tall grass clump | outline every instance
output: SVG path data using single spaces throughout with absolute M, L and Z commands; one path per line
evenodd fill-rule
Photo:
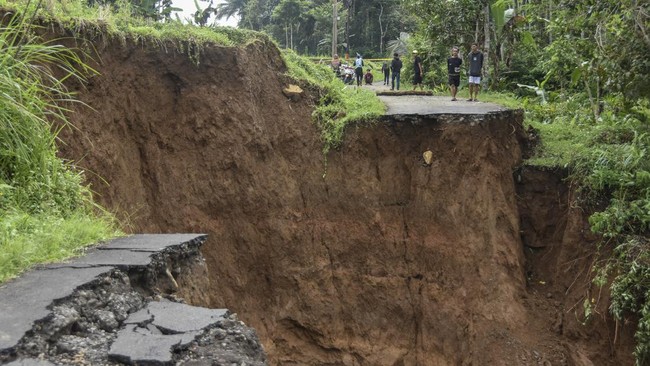
M 290 50 L 283 50 L 283 56 L 288 68 L 288 75 L 294 78 L 305 82 L 318 88 L 321 92 L 318 104 L 312 115 L 322 130 L 321 134 L 324 144 L 324 153 L 327 153 L 330 149 L 338 147 L 342 141 L 345 128 L 351 124 L 372 121 L 383 115 L 386 108 L 373 91 L 347 86 L 342 83 L 328 66 L 317 64 L 305 57 L 300 56 Z
M 56 121 L 59 126 L 67 125 L 64 105 L 73 101 L 72 94 L 66 90 L 64 83 L 69 77 L 84 81 L 84 76 L 93 72 L 74 51 L 53 43 L 43 43 L 34 34 L 33 29 L 26 17 L 14 16 L 0 28 L 0 282 L 12 277 L 36 263 L 60 260 L 78 252 L 79 248 L 117 234 L 114 223 L 108 214 L 92 203 L 89 189 L 82 185 L 82 174 L 56 156 L 56 130 L 52 122 Z

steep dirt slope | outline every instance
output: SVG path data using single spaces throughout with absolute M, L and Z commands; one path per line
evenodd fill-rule
M 272 45 L 259 42 L 240 49 L 208 48 L 196 67 L 183 55 L 138 46 L 98 45 L 101 76 L 95 77 L 79 97 L 96 111 L 80 108 L 70 116 L 77 129 L 63 131 L 61 154 L 97 174 L 88 176 L 100 202 L 112 209 L 128 213 L 134 232 L 205 232 L 211 236 L 204 247 L 210 274 L 208 281 L 197 279 L 202 288 L 193 300 L 238 311 L 239 317 L 256 328 L 274 365 L 630 365 L 629 346 L 619 353 L 601 352 L 603 340 L 593 343 L 587 331 L 568 336 L 553 329 L 549 314 L 563 313 L 564 298 L 549 298 L 529 284 L 512 170 L 520 161 L 521 113 L 513 112 L 461 119 L 453 116 L 414 122 L 390 122 L 349 129 L 343 148 L 323 157 L 318 131 L 311 121 L 312 95 L 292 103 L 280 92 L 287 82 L 279 53 Z M 424 165 L 420 156 L 429 148 L 435 155 L 431 166 Z M 583 343 L 579 357 L 574 349 L 579 342 Z

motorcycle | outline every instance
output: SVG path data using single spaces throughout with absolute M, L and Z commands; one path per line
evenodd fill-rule
M 340 68 L 340 77 L 344 84 L 349 85 L 353 84 L 355 82 L 356 78 L 355 70 L 354 68 L 350 66 L 346 66 L 342 65 Z

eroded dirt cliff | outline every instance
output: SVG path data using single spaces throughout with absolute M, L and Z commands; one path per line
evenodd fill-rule
M 98 44 L 100 75 L 79 91 L 79 98 L 95 110 L 79 107 L 69 116 L 76 128 L 63 130 L 61 154 L 93 173 L 87 175 L 100 203 L 129 218 L 132 232 L 200 232 L 210 234 L 203 250 L 208 263 L 209 281 L 200 278 L 188 297 L 198 305 L 230 308 L 258 332 L 273 365 L 631 365 L 631 337 L 627 328 L 615 330 L 606 317 L 606 300 L 601 305 L 602 317 L 584 326 L 572 319 L 580 293 L 571 283 L 580 274 L 583 291 L 589 254 L 574 249 L 590 242 L 578 234 L 585 228 L 581 215 L 568 215 L 566 193 L 562 207 L 530 206 L 520 222 L 520 207 L 559 190 L 543 180 L 522 188 L 512 174 L 521 161 L 521 112 L 513 111 L 460 118 L 452 116 L 402 122 L 384 122 L 350 128 L 343 146 L 324 157 L 318 129 L 311 120 L 314 96 L 308 93 L 299 101 L 289 101 L 281 92 L 288 82 L 279 52 L 273 45 L 259 42 L 240 48 L 207 47 L 197 67 L 184 54 L 133 45 L 107 43 Z M 547 209 L 552 229 L 535 231 L 535 243 L 526 242 L 534 220 Z M 425 150 L 433 151 L 433 164 L 425 165 L 421 157 Z M 577 267 L 561 272 L 569 260 Z

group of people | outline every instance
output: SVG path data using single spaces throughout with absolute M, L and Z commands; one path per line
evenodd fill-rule
M 384 85 L 389 85 L 389 78 L 390 80 L 391 90 L 399 90 L 400 86 L 401 72 L 403 65 L 398 53 L 394 53 L 394 57 L 389 67 L 388 62 L 384 62 L 382 66 L 382 72 L 384 76 Z M 414 60 L 414 68 L 413 89 L 414 91 L 419 84 L 421 90 L 423 90 L 422 79 L 423 81 L 423 70 L 422 63 L 417 50 L 413 50 Z M 392 74 L 392 78 L 390 78 L 391 72 Z
M 370 69 L 368 69 L 366 74 L 363 74 L 363 69 L 364 63 L 363 59 L 361 55 L 357 54 L 357 58 L 354 62 L 354 68 L 345 66 L 346 69 L 354 69 L 354 78 L 356 81 L 357 86 L 361 86 L 362 80 L 363 78 L 368 86 L 372 84 L 374 77 Z M 330 65 L 337 74 L 337 76 L 341 76 L 341 68 L 343 65 L 338 55 L 339 54 L 335 54 Z M 352 84 L 353 80 L 349 80 L 343 79 L 344 83 L 348 83 Z
M 479 51 L 477 43 L 473 43 L 471 47 L 471 51 L 468 55 L 469 63 L 468 73 L 469 77 L 468 83 L 469 97 L 468 101 L 478 101 L 478 95 L 480 88 L 483 66 L 483 62 L 484 58 L 483 53 Z M 459 51 L 458 47 L 452 47 L 451 56 L 447 59 L 448 73 L 448 83 L 451 91 L 452 101 L 457 101 L 456 97 L 459 84 L 460 86 L 460 76 L 461 66 L 463 61 L 458 56 Z
M 479 49 L 477 43 L 471 44 L 471 51 L 468 55 L 469 65 L 468 71 L 469 79 L 469 97 L 468 101 L 478 101 L 478 96 L 482 74 L 484 57 L 482 53 Z M 453 47 L 451 51 L 451 57 L 447 58 L 448 74 L 448 84 L 450 88 L 452 99 L 455 102 L 460 82 L 461 66 L 464 62 L 459 56 L 459 47 Z M 383 81 L 383 85 L 390 85 L 392 90 L 400 90 L 400 85 L 401 71 L 403 64 L 398 53 L 394 53 L 394 57 L 390 63 L 384 62 L 382 66 Z M 413 91 L 419 86 L 422 91 L 423 86 L 422 82 L 424 73 L 421 59 L 418 54 L 418 50 L 413 50 L 413 68 L 414 72 L 413 83 Z M 358 54 L 354 64 L 355 68 L 356 80 L 357 86 L 361 86 L 362 78 L 370 86 L 373 81 L 373 76 L 370 69 L 363 75 L 363 68 L 364 64 L 362 56 Z M 335 55 L 331 65 L 337 70 L 341 65 L 337 55 Z

